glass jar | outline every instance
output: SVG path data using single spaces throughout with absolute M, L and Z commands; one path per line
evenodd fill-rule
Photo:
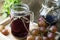
M 60 16 L 60 13 L 58 12 L 60 8 L 60 5 L 59 0 L 45 0 L 45 1 L 42 5 L 42 7 L 40 11 L 39 10 L 40 14 L 40 17 L 44 17 L 46 19 L 47 23 L 51 25 L 55 25 L 57 22 Z
M 11 9 L 11 15 L 10 13 L 11 17 L 11 31 L 14 36 L 24 38 L 22 37 L 26 37 L 29 31 L 29 27 L 30 21 L 33 21 L 34 19 L 33 15 L 34 16 L 33 12 L 30 11 L 28 5 L 24 4 L 19 4 L 15 5 L 12 5 L 15 7 Z

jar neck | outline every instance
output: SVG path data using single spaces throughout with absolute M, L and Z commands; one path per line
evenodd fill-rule
M 17 5 L 13 8 L 15 9 L 11 9 L 11 14 L 15 16 L 23 16 L 27 14 L 29 14 L 29 9 L 28 5 L 24 4 L 19 5 L 17 7 Z
M 26 10 L 27 11 L 16 11 L 12 9 L 11 10 L 11 14 L 15 16 L 23 16 L 29 14 L 30 11 Z

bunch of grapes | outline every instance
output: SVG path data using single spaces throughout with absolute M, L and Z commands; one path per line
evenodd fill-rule
M 29 35 L 28 35 L 26 40 L 55 40 L 57 30 L 57 26 L 55 25 L 50 25 L 52 26 L 48 25 L 48 24 L 45 19 L 46 18 L 40 17 L 38 23 L 39 28 L 37 29 L 33 29 Z

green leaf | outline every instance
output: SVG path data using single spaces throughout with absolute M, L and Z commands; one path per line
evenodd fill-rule
M 10 14 L 10 6 L 11 8 L 14 4 L 18 4 L 22 3 L 21 0 L 5 0 L 3 7 L 3 9 L 2 13 L 8 12 L 6 13 L 9 14 Z

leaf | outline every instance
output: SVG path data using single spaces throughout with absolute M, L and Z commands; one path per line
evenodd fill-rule
M 11 7 L 15 4 L 20 4 L 21 2 L 21 0 L 5 0 L 3 7 L 3 12 L 2 10 L 3 13 L 7 12 L 7 14 L 10 14 L 10 7 Z

